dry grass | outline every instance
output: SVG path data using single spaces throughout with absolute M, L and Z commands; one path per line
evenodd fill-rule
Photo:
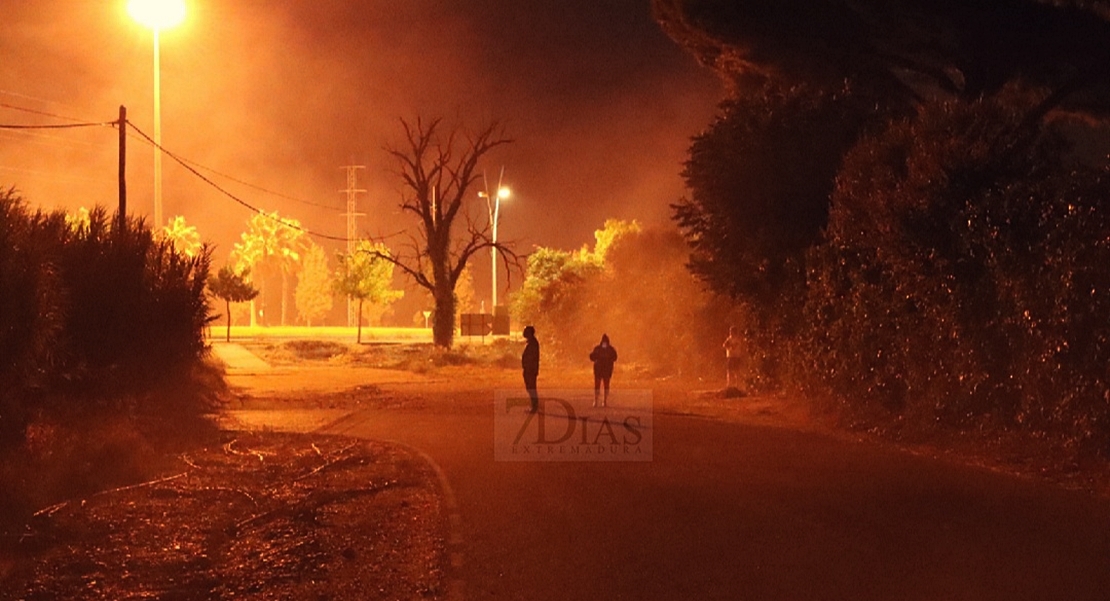
M 359 344 L 329 340 L 284 340 L 260 339 L 240 342 L 244 347 L 270 364 L 277 366 L 293 366 L 318 363 L 337 366 L 368 367 L 399 370 L 423 374 L 443 367 L 462 366 L 505 368 L 519 369 L 519 353 L 524 344 L 509 340 L 499 339 L 489 344 L 460 344 L 449 350 L 436 347 L 430 343 L 369 343 Z
M 334 437 L 256 433 L 227 433 L 221 442 L 180 456 L 175 472 L 143 484 L 124 487 L 56 505 L 38 512 L 18 539 L 9 541 L 1 589 L 27 600 L 156 598 L 165 599 L 422 599 L 443 596 L 446 523 L 441 510 L 438 483 L 431 468 L 409 452 L 393 446 Z

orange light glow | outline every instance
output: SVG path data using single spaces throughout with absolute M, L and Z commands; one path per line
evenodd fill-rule
M 154 30 L 164 30 L 180 24 L 185 20 L 186 9 L 184 0 L 128 0 L 127 9 L 130 16 L 138 22 Z

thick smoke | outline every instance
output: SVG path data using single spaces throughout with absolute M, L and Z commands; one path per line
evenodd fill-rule
M 547 287 L 540 302 L 517 305 L 522 317 L 536 325 L 541 339 L 547 342 L 546 354 L 564 366 L 589 365 L 587 355 L 605 333 L 620 354 L 621 373 L 630 378 L 679 376 L 686 379 L 697 378 L 718 381 L 723 374 L 724 362 L 722 344 L 729 331 L 729 305 L 726 301 L 707 292 L 685 267 L 689 249 L 674 228 L 650 227 L 620 235 L 607 251 L 594 251 L 593 257 L 603 256 L 599 267 L 588 258 L 564 269 L 554 284 Z
M 504 237 L 542 245 L 572 246 L 588 238 L 595 224 L 607 217 L 665 217 L 666 205 L 682 194 L 678 173 L 689 137 L 709 121 L 718 92 L 716 82 L 659 31 L 643 1 L 528 3 L 489 0 L 465 5 L 441 0 L 399 3 L 374 0 L 370 2 L 193 3 L 187 23 L 161 35 L 163 143 L 167 149 L 207 167 L 308 203 L 259 192 L 202 169 L 203 173 L 252 204 L 298 218 L 313 231 L 343 235 L 342 164 L 365 164 L 362 231 L 385 234 L 407 225 L 393 210 L 399 186 L 381 147 L 399 136 L 398 117 L 439 116 L 478 128 L 493 119 L 502 122 L 517 143 L 490 159 L 487 171 L 504 167 L 517 195 L 504 212 Z M 147 134 L 153 133 L 151 34 L 128 18 L 123 3 L 75 3 L 58 0 L 4 2 L 0 10 L 6 33 L 0 44 L 0 102 L 93 122 L 115 119 L 119 104 L 127 105 L 130 119 Z M 50 138 L 8 133 L 0 137 L 0 182 L 19 187 L 33 204 L 67 207 L 116 204 L 116 138 L 111 127 L 88 131 L 50 132 Z M 242 230 L 249 213 L 167 158 L 164 177 L 166 215 L 182 214 L 218 247 L 217 262 Z M 150 214 L 152 149 L 134 138 L 128 148 L 129 206 L 135 212 Z M 0 123 L 55 123 L 58 119 L 0 107 Z

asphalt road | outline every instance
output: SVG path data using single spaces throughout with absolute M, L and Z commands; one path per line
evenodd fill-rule
M 653 456 L 651 462 L 495 462 L 493 394 L 474 392 L 463 402 L 454 403 L 449 393 L 422 409 L 361 411 L 334 424 L 329 431 L 360 437 L 394 440 L 419 448 L 439 464 L 457 498 L 461 561 L 454 574 L 466 599 L 547 600 L 688 599 L 1001 600 L 1110 600 L 1110 502 L 1028 480 L 905 454 L 875 445 L 779 428 L 748 426 L 675 415 L 656 415 L 652 425 Z M 489 395 L 488 405 L 474 395 Z

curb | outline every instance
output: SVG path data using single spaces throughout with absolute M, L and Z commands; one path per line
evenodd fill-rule
M 462 526 L 462 520 L 455 494 L 444 471 L 434 459 L 423 450 L 408 444 L 389 439 L 372 439 L 378 442 L 393 445 L 408 450 L 421 458 L 432 470 L 436 476 L 444 501 L 444 509 L 447 515 L 448 527 L 447 549 L 450 572 L 447 579 L 447 589 L 445 598 L 449 601 L 463 601 L 465 597 L 465 583 L 460 574 L 464 564 Z M 343 434 L 354 426 L 348 423 L 356 420 L 358 412 L 353 412 L 315 430 L 319 433 Z M 346 426 L 341 429 L 335 430 L 338 426 Z

